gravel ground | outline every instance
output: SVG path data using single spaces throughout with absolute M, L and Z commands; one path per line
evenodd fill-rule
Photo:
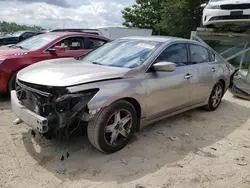
M 0 102 L 0 135 L 1 139 L 0 146 L 0 187 L 29 188 L 75 187 L 84 188 L 133 188 L 137 187 L 156 188 L 176 187 L 180 188 L 213 187 L 250 187 L 250 102 L 234 98 L 231 94 L 227 93 L 219 109 L 215 112 L 208 112 L 198 109 L 168 119 L 147 127 L 141 132 L 136 134 L 130 144 L 120 152 L 110 155 L 103 154 L 94 149 L 89 143 L 84 130 L 78 130 L 69 142 L 69 157 L 63 161 L 59 160 L 65 152 L 66 143 L 56 141 L 48 141 L 38 136 L 32 138 L 29 128 L 24 125 L 11 125 L 16 116 L 10 111 L 8 102 Z

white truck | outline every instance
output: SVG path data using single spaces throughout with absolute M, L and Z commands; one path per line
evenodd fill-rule
M 143 29 L 135 28 L 117 27 L 104 27 L 102 28 L 98 28 L 98 30 L 101 34 L 103 36 L 107 38 L 114 39 L 112 40 L 119 38 L 131 36 L 143 36 L 141 37 L 147 36 L 151 36 L 152 34 L 152 29 Z
M 49 32 L 60 32 L 64 31 L 75 32 L 81 32 L 93 34 L 99 35 L 113 40 L 124 37 L 133 36 L 140 36 L 142 37 L 147 36 L 151 36 L 152 34 L 152 29 L 144 29 L 136 28 L 118 27 L 100 27 L 102 28 L 90 29 L 56 29 Z

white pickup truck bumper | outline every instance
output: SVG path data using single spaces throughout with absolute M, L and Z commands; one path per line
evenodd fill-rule
M 45 117 L 40 116 L 35 113 L 31 111 L 21 104 L 20 103 L 17 97 L 16 92 L 15 90 L 11 91 L 11 105 L 12 109 L 17 116 L 19 118 L 26 124 L 33 128 L 35 130 L 41 133 L 45 133 L 48 132 L 49 128 L 48 127 L 48 119 L 44 118 Z

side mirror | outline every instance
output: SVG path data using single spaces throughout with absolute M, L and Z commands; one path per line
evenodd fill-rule
M 155 71 L 160 71 L 169 72 L 173 72 L 176 68 L 176 64 L 171 62 L 159 62 L 155 64 L 154 63 L 153 67 Z
M 201 8 L 205 8 L 207 5 L 207 3 L 204 3 L 200 5 Z
M 55 46 L 55 47 L 48 50 L 50 53 L 64 52 L 65 51 L 65 47 L 63 46 Z

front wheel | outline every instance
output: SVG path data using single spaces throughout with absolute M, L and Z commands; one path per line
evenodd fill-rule
M 207 110 L 212 111 L 216 110 L 219 106 L 223 97 L 224 93 L 224 86 L 222 82 L 220 81 L 216 83 L 211 93 L 209 98 L 208 103 L 205 107 Z
M 109 106 L 104 108 L 97 113 L 93 119 L 89 121 L 88 128 L 88 136 L 89 140 L 94 147 L 102 152 L 107 153 L 113 153 L 118 151 L 125 147 L 131 139 L 137 123 L 137 114 L 134 106 L 130 103 L 124 100 L 121 100 L 114 103 Z

